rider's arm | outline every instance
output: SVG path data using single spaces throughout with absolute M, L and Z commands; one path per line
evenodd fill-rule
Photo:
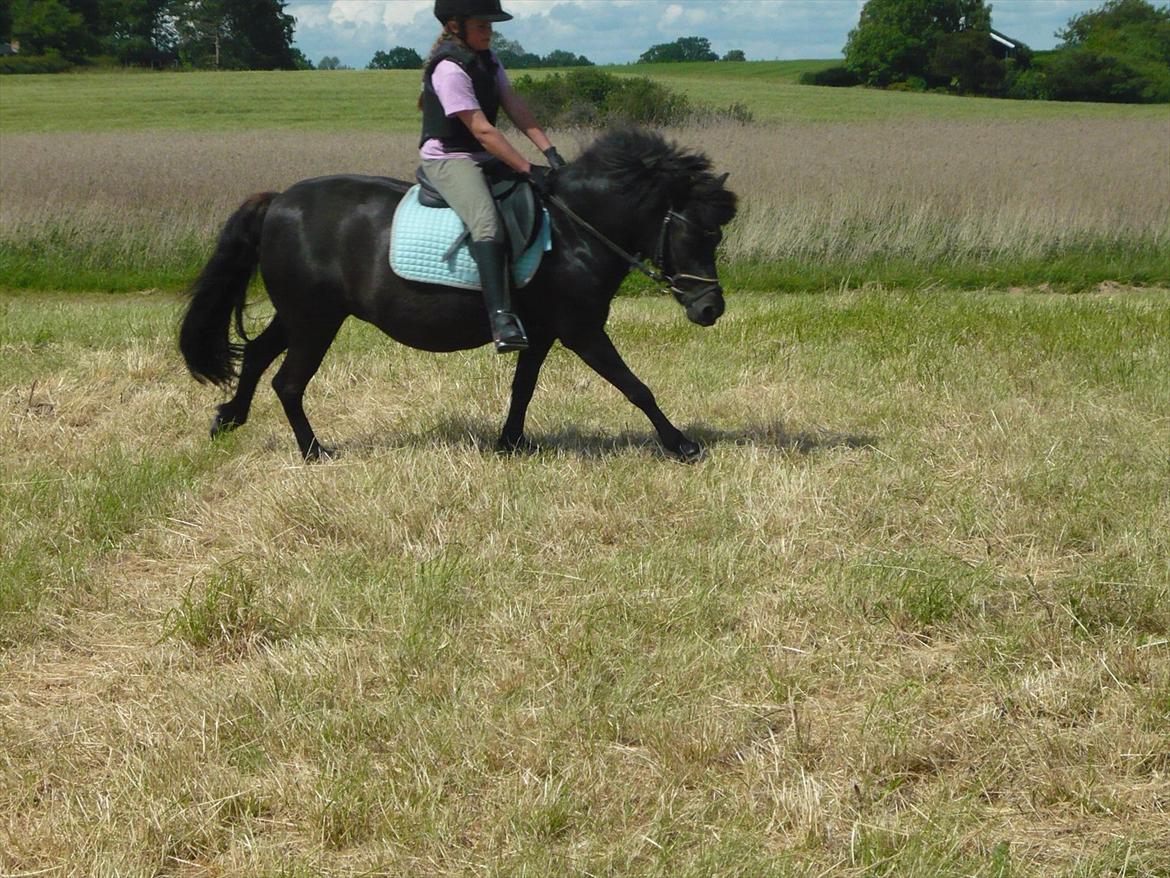
M 518 172 L 528 174 L 532 164 L 520 154 L 507 139 L 487 118 L 481 109 L 459 111 L 455 114 L 488 152 Z
M 506 80 L 501 84 L 500 93 L 500 104 L 512 121 L 542 153 L 551 148 L 551 142 L 537 122 L 533 114 L 521 96 L 511 86 Z

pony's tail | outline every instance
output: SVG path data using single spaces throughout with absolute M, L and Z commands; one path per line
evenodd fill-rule
M 248 285 L 258 266 L 260 241 L 264 218 L 271 202 L 278 193 L 266 192 L 250 196 L 228 220 L 220 234 L 215 250 L 190 289 L 190 301 L 179 331 L 179 347 L 190 373 L 199 381 L 228 386 L 235 377 L 243 346 L 230 341 L 230 326 L 234 312 L 236 330 L 244 342 L 248 341 L 243 325 L 243 312 Z

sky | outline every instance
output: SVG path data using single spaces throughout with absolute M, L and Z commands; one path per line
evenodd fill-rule
M 504 10 L 514 15 L 514 20 L 496 25 L 498 33 L 521 44 L 525 50 L 542 56 L 556 49 L 569 51 L 601 64 L 634 62 L 650 46 L 688 36 L 706 37 L 720 56 L 733 49 L 743 49 L 748 60 L 840 58 L 849 31 L 856 26 L 864 0 L 501 0 Z M 294 45 L 316 64 L 325 56 L 338 57 L 343 65 L 364 69 L 376 51 L 403 45 L 425 55 L 439 31 L 431 0 L 289 0 L 285 11 L 297 18 Z M 1042 51 L 1056 45 L 1055 33 L 1077 14 L 1100 7 L 1104 0 L 995 0 L 992 4 L 992 27 Z

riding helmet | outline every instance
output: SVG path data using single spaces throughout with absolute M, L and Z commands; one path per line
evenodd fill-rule
M 502 10 L 500 0 L 436 0 L 434 8 L 434 16 L 443 24 L 452 19 L 471 18 L 495 22 L 509 21 L 514 17 Z

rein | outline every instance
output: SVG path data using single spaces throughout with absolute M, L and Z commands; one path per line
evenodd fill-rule
M 695 225 L 692 221 L 672 209 L 668 210 L 663 220 L 654 260 L 658 268 L 623 249 L 572 210 L 559 196 L 549 194 L 542 196 L 556 206 L 578 225 L 588 231 L 629 265 L 657 283 L 664 285 L 664 291 L 670 291 L 681 304 L 687 307 L 719 287 L 718 279 L 704 277 L 683 273 L 667 274 L 665 270 L 670 223 L 675 220 L 688 224 Z M 678 287 L 677 282 L 680 278 L 707 283 L 700 290 L 688 293 Z

